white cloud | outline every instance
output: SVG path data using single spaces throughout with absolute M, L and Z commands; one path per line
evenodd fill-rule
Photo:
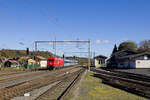
M 111 41 L 107 40 L 103 40 L 103 43 L 109 43 Z
M 96 40 L 96 44 L 98 44 L 102 43 L 106 44 L 110 42 L 109 40 Z
M 100 44 L 101 42 L 101 40 L 96 40 L 96 44 Z

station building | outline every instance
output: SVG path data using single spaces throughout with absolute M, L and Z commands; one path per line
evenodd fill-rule
M 143 53 L 136 54 L 120 57 L 119 57 L 116 59 L 118 63 L 117 64 L 119 68 L 150 68 L 150 53 L 145 52 Z
M 132 51 L 126 50 L 122 50 L 124 51 L 120 51 L 116 53 L 113 55 L 112 55 L 111 59 L 110 59 L 107 61 L 108 65 L 111 65 L 111 67 L 120 68 L 130 68 L 128 69 L 133 68 L 131 69 L 138 68 L 150 68 L 150 53 L 146 52 L 141 53 L 137 53 Z M 110 63 L 112 64 L 109 64 Z

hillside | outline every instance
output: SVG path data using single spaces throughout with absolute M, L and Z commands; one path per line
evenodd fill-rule
M 4 49 L 0 50 L 0 57 L 12 58 L 17 57 L 27 56 L 26 51 L 27 50 L 15 50 L 7 49 Z M 53 55 L 51 52 L 45 51 L 38 51 L 35 53 L 32 51 L 30 51 L 29 54 L 29 56 L 33 56 L 34 54 L 45 57 L 46 58 Z

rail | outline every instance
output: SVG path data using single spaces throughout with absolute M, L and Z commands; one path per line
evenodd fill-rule
M 95 72 L 97 73 L 93 75 L 96 77 L 98 77 L 102 79 L 104 84 L 105 83 L 106 83 L 115 87 L 125 90 L 138 95 L 145 97 L 150 98 L 150 82 L 146 80 L 149 78 L 147 76 L 146 78 L 139 75 L 135 75 L 134 73 L 134 77 L 136 78 L 130 77 L 128 77 L 132 75 L 133 74 L 121 73 L 121 72 L 119 73 L 111 72 L 103 70 L 93 69 L 94 73 Z M 140 79 L 141 78 L 143 79 Z

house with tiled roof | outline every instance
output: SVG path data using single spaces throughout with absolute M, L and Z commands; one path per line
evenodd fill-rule
M 16 67 L 20 66 L 19 62 L 15 60 L 6 60 L 4 63 L 4 67 Z

